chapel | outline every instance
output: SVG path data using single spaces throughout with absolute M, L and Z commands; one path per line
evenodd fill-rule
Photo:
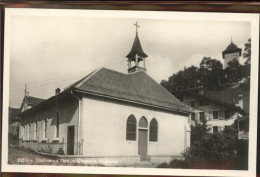
M 126 55 L 128 66 L 126 73 L 123 73 L 102 67 L 92 72 L 62 91 L 56 90 L 55 95 L 26 110 L 19 114 L 20 120 L 20 131 L 19 135 L 21 147 L 28 148 L 40 153 L 47 153 L 65 157 L 74 157 L 86 159 L 106 160 L 106 163 L 110 161 L 117 162 L 113 165 L 128 164 L 137 164 L 143 161 L 147 161 L 156 163 L 169 162 L 173 159 L 181 158 L 181 154 L 190 144 L 190 126 L 189 122 L 190 110 L 181 102 L 154 80 L 146 73 L 146 63 L 149 58 L 142 48 L 139 38 L 137 30 L 131 51 Z

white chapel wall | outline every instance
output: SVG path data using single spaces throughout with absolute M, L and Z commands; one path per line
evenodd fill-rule
M 83 155 L 89 155 L 134 156 L 138 155 L 138 130 L 137 133 L 137 137 L 135 141 L 130 141 L 126 140 L 126 122 L 128 117 L 132 114 L 137 118 L 137 127 L 141 117 L 145 116 L 148 121 L 148 127 L 152 118 L 156 118 L 158 122 L 158 142 L 149 142 L 149 130 L 148 133 L 148 156 L 151 155 L 157 156 L 162 155 L 179 155 L 184 151 L 186 142 L 185 141 L 185 125 L 188 124 L 188 114 L 187 116 L 154 110 L 146 109 L 134 106 L 101 100 L 84 97 L 82 100 L 82 138 L 84 138 L 84 151 Z

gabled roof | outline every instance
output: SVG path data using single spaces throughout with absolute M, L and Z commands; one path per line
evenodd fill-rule
M 177 91 L 179 92 L 175 92 L 174 95 L 178 96 L 188 94 L 196 96 L 202 98 L 200 99 L 204 99 L 212 101 L 216 103 L 218 103 L 229 107 L 234 109 L 243 114 L 248 114 L 248 112 L 242 109 L 231 102 L 230 101 L 226 101 L 230 99 L 230 97 L 229 97 L 226 99 L 219 99 L 226 96 L 223 96 L 214 91 L 209 91 L 205 93 L 205 91 L 204 90 L 204 94 L 196 93 L 192 91 Z M 232 99 L 231 100 L 232 102 Z
M 231 44 L 222 52 L 223 59 L 224 57 L 224 55 L 229 53 L 238 52 L 239 52 L 239 56 L 241 56 L 241 53 L 242 49 L 237 47 L 231 40 Z
M 125 57 L 130 58 L 136 57 L 134 56 L 137 54 L 142 57 L 144 58 L 148 57 L 148 55 L 144 53 L 144 52 L 141 45 L 138 35 L 137 33 L 131 50 L 127 56 Z
M 44 101 L 45 100 L 40 98 L 29 96 L 26 95 L 23 100 L 21 106 L 20 110 L 21 109 L 22 109 L 24 104 L 25 104 L 26 101 L 28 105 L 32 107 Z
M 35 106 L 36 105 L 45 100 L 40 98 L 29 96 L 27 96 L 27 100 L 29 105 Z
M 238 102 L 238 100 L 236 100 L 238 95 L 243 95 L 243 110 L 249 113 L 249 90 L 245 90 L 244 88 L 240 87 L 234 87 L 236 88 L 231 87 L 229 88 L 227 88 L 215 90 L 206 90 L 204 91 L 204 95 L 205 95 L 212 98 L 231 105 L 235 105 L 234 101 Z
M 27 111 L 31 111 L 43 105 L 54 101 L 56 96 L 63 96 L 69 94 L 73 91 L 84 94 L 97 96 L 104 97 L 109 99 L 118 100 L 126 102 L 135 104 L 139 104 L 151 107 L 156 108 L 182 113 L 189 114 L 191 111 L 187 108 L 176 98 L 159 84 L 156 82 L 143 71 L 127 74 L 122 73 L 105 68 L 101 68 L 96 70 L 82 79 L 72 85 L 59 94 L 50 98 L 35 106 L 21 114 L 21 115 L 27 112 Z

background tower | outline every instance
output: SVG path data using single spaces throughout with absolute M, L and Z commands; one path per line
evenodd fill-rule
M 231 43 L 222 53 L 222 54 L 224 61 L 224 69 L 228 67 L 228 62 L 232 61 L 233 60 L 237 60 L 239 63 L 239 58 L 241 55 L 241 53 L 242 49 L 237 47 L 233 42 L 231 37 Z

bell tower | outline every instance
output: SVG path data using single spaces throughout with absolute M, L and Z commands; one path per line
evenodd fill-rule
M 239 62 L 239 58 L 241 55 L 241 53 L 242 49 L 237 47 L 233 42 L 231 37 L 231 42 L 229 46 L 222 52 L 222 54 L 224 61 L 224 69 L 228 67 L 228 63 L 231 61 L 236 60 Z
M 134 24 L 136 27 L 136 34 L 134 42 L 131 50 L 127 56 L 128 66 L 128 73 L 133 73 L 139 71 L 145 71 L 146 73 L 145 59 L 149 56 L 145 54 L 142 48 L 138 35 L 138 28 L 140 28 L 140 27 L 137 22 Z M 132 64 L 133 62 L 133 66 Z

